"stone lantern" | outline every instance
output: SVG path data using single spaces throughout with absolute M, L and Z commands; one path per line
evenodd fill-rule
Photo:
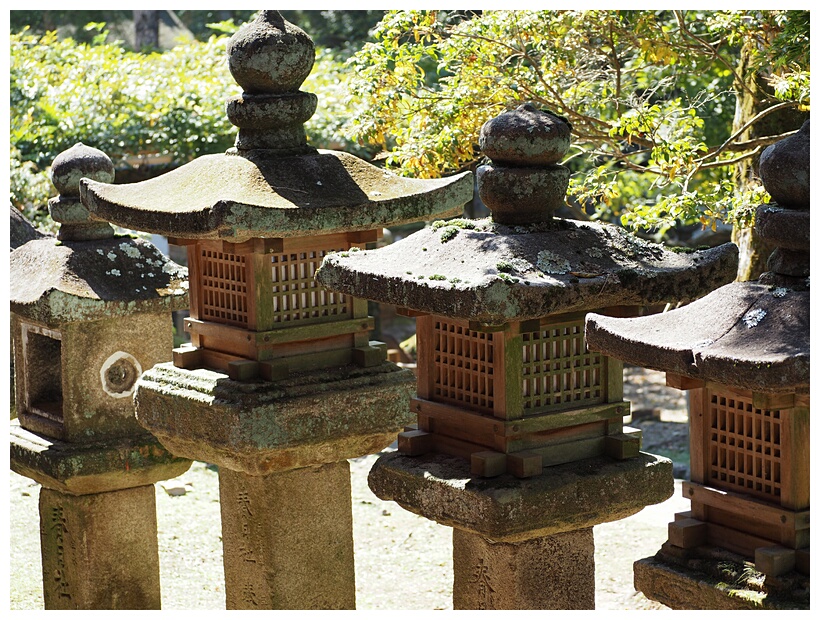
M 78 144 L 56 157 L 50 175 L 60 195 L 49 201 L 50 215 L 61 224 L 57 237 L 37 235 L 10 252 L 10 292 L 14 349 L 17 418 L 10 427 L 11 469 L 42 484 L 39 501 L 44 600 L 46 609 L 158 609 L 160 605 L 159 573 L 154 482 L 183 474 L 191 461 L 170 454 L 136 422 L 132 397 L 141 371 L 169 358 L 173 339 L 170 311 L 187 307 L 186 272 L 145 241 L 115 234 L 109 224 L 91 221 L 78 196 L 81 177 L 111 182 L 115 174 L 112 162 L 102 151 Z
M 775 203 L 758 207 L 755 226 L 759 236 L 776 248 L 768 260 L 767 271 L 755 282 L 733 282 L 686 306 L 661 315 L 629 319 L 590 315 L 586 321 L 589 348 L 635 364 L 667 372 L 667 385 L 690 391 L 690 481 L 683 483 L 683 495 L 691 500 L 691 510 L 677 515 L 669 527 L 669 538 L 657 556 L 635 563 L 635 585 L 649 597 L 675 608 L 797 608 L 808 605 L 809 545 L 809 166 L 809 121 L 797 134 L 767 148 L 760 158 L 760 177 Z M 727 586 L 729 566 L 736 575 L 734 586 Z
M 314 282 L 314 272 L 328 253 L 354 254 L 377 239 L 383 226 L 458 214 L 472 196 L 472 174 L 430 181 L 401 178 L 345 153 L 319 150 L 308 145 L 303 124 L 316 110 L 317 96 L 298 90 L 312 68 L 315 52 L 313 40 L 274 11 L 262 11 L 257 19 L 240 29 L 228 42 L 229 68 L 244 92 L 228 101 L 227 116 L 239 129 L 235 147 L 223 154 L 205 156 L 155 179 L 121 187 L 87 180 L 82 187 L 83 200 L 97 217 L 131 228 L 169 236 L 172 243 L 187 246 L 190 274 L 191 316 L 186 322 L 193 344 L 174 351 L 173 363 L 147 369 L 136 394 L 137 419 L 176 454 L 219 465 L 227 608 L 352 608 L 355 604 L 349 463 L 345 460 L 381 450 L 408 421 L 407 406 L 413 375 L 386 361 L 385 345 L 368 339 L 373 326 L 365 300 L 323 289 Z
M 593 525 L 628 516 L 672 494 L 671 462 L 640 452 L 640 435 L 622 424 L 630 409 L 622 394 L 622 367 L 617 360 L 588 351 L 584 345 L 584 313 L 594 308 L 622 312 L 624 306 L 695 297 L 733 277 L 737 251 L 732 244 L 686 256 L 636 238 L 611 225 L 555 219 L 552 212 L 563 203 L 570 172 L 558 163 L 570 146 L 570 125 L 563 119 L 526 104 L 485 123 L 479 144 L 493 163 L 477 169 L 479 195 L 492 212 L 491 219 L 439 221 L 401 241 L 378 250 L 326 257 L 316 279 L 330 289 L 396 305 L 417 318 L 417 396 L 410 404 L 419 424 L 398 435 L 398 452 L 379 457 L 368 479 L 374 494 L 454 529 L 454 608 L 594 608 Z

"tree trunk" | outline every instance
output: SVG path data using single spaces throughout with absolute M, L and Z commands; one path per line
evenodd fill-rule
M 154 10 L 134 10 L 133 12 L 135 31 L 135 50 L 148 51 L 158 49 L 159 45 L 159 21 L 160 11 Z
M 732 132 L 736 131 L 757 114 L 775 103 L 766 93 L 764 75 L 752 70 L 750 66 L 753 53 L 752 44 L 747 42 L 742 46 L 737 74 L 745 84 L 735 84 L 738 92 Z M 757 279 L 766 269 L 766 261 L 774 248 L 764 243 L 754 232 L 753 227 L 745 228 L 735 225 L 732 232 L 732 241 L 738 245 L 740 251 L 737 281 L 745 281 Z M 742 141 L 755 139 L 762 136 L 775 135 L 799 129 L 807 117 L 806 113 L 793 109 L 787 109 L 770 114 L 754 124 L 737 138 Z M 735 181 L 740 192 L 758 177 L 760 153 L 752 158 L 744 160 L 735 166 Z

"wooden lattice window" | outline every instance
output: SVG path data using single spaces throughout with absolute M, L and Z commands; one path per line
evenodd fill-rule
M 334 317 L 340 319 L 352 318 L 352 297 L 325 289 L 315 282 L 314 275 L 324 258 L 332 249 L 324 249 L 299 252 L 291 252 L 272 255 L 273 305 L 273 322 L 290 324 L 320 320 L 324 317 Z
M 492 413 L 494 403 L 493 396 L 493 345 L 492 334 L 470 330 L 468 327 L 436 319 L 433 324 L 433 395 L 435 400 L 465 405 L 473 409 Z
M 248 327 L 248 305 L 247 274 L 245 256 L 201 247 L 199 264 L 201 275 L 201 300 L 200 317 L 205 320 L 242 327 Z
M 707 478 L 714 486 L 726 490 L 734 490 L 769 500 L 780 498 L 781 493 L 781 411 L 754 408 L 751 400 L 732 395 L 726 395 L 707 389 L 708 416 L 707 441 Z
M 580 320 L 549 325 L 538 331 L 523 334 L 523 402 L 524 410 L 534 411 L 571 405 L 587 405 L 605 402 L 603 356 L 587 351 L 584 340 L 584 321 Z

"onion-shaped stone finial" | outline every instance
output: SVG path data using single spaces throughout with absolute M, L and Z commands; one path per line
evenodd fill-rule
M 793 287 L 802 285 L 791 280 L 809 277 L 810 257 L 810 144 L 809 123 L 807 119 L 797 133 L 766 148 L 761 156 L 759 170 L 764 186 L 776 204 L 764 205 L 758 208 L 755 219 L 755 229 L 759 237 L 775 248 L 767 260 L 767 272 L 760 277 L 760 282 Z
M 108 222 L 91 219 L 89 212 L 80 200 L 80 179 L 86 178 L 105 183 L 114 183 L 115 169 L 110 158 L 101 150 L 79 143 L 56 156 L 51 168 L 50 177 L 53 184 L 59 193 L 58 197 L 49 200 L 49 212 L 52 218 L 61 225 L 58 235 L 59 240 L 91 240 L 112 237 L 115 232 Z
M 479 142 L 482 152 L 492 160 L 492 165 L 480 166 L 477 170 L 477 182 L 479 194 L 485 205 L 491 210 L 493 220 L 499 223 L 514 225 L 537 223 L 550 220 L 555 212 L 564 202 L 569 180 L 569 170 L 557 163 L 569 150 L 571 126 L 566 119 L 538 109 L 528 102 L 512 111 L 505 112 L 485 123 L 481 130 Z
M 316 95 L 298 90 L 314 66 L 315 47 L 311 38 L 303 31 L 287 21 L 276 11 L 262 11 L 255 19 L 238 30 L 228 42 L 229 68 L 236 82 L 244 89 L 243 93 L 228 100 L 226 110 L 228 118 L 239 130 L 235 145 L 238 153 L 248 156 L 252 153 L 264 157 L 299 154 L 311 151 L 308 146 L 303 125 L 314 114 L 317 104 Z
M 236 82 L 249 94 L 279 94 L 298 91 L 301 85 L 310 73 L 315 59 L 315 47 L 311 38 L 302 30 L 284 19 L 278 11 L 261 11 L 257 18 L 240 28 L 228 41 L 229 68 Z
M 565 118 L 537 109 L 531 102 L 519 106 L 516 110 L 503 113 L 485 123 L 480 132 L 479 145 L 483 153 L 498 165 L 514 167 L 519 166 L 531 167 L 557 164 L 567 152 L 570 145 L 571 125 Z

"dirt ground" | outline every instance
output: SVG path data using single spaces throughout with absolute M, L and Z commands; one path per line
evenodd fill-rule
M 377 454 L 351 460 L 357 599 L 358 610 L 452 609 L 452 530 L 405 511 L 394 503 L 381 501 L 369 491 L 366 478 Z M 596 558 L 596 609 L 601 610 L 667 609 L 635 591 L 632 584 L 632 562 L 655 554 L 666 539 L 667 525 L 675 513 L 690 508 L 680 491 L 681 478 L 688 474 L 688 431 L 685 394 L 664 386 L 662 373 L 633 368 L 625 368 L 625 399 L 632 402 L 633 425 L 643 429 L 645 451 L 670 457 L 676 465 L 676 492 L 667 502 L 646 508 L 630 518 L 594 527 Z M 188 472 L 176 479 L 157 484 L 157 510 L 163 609 L 190 610 L 225 609 L 217 468 L 197 461 Z M 10 609 L 15 610 L 43 609 L 37 506 L 39 485 L 10 471 Z

